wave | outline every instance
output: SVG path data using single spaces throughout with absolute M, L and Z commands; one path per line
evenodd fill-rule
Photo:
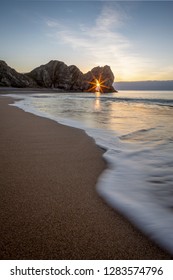
M 145 98 L 147 99 L 141 98 L 124 98 L 117 97 L 113 98 L 109 98 L 107 99 L 108 101 L 117 102 L 131 103 L 140 104 L 155 105 L 160 106 L 164 106 L 173 107 L 173 100 L 171 99 L 151 99 Z
M 121 98 L 121 93 L 119 94 L 115 93 L 109 94 L 100 94 L 100 96 L 97 96 L 93 93 L 86 93 L 82 92 L 82 96 L 80 92 L 76 94 L 70 93 L 66 93 L 62 94 L 58 93 L 58 98 L 68 100 L 74 100 L 72 99 L 79 100 L 95 100 L 96 98 L 102 102 L 105 103 L 113 102 L 114 103 L 126 103 L 131 104 L 153 106 L 166 107 L 172 109 L 173 105 L 173 99 L 171 98 L 153 98 L 152 96 L 149 98 L 137 97 L 133 97 L 133 93 L 131 96 L 122 96 Z M 42 99 L 49 98 L 57 98 L 55 94 L 56 93 L 51 93 L 47 94 L 46 92 L 41 94 L 40 93 L 31 95 L 34 98 L 44 98 Z
M 121 140 L 126 140 L 133 139 L 139 136 L 143 136 L 143 134 L 147 133 L 156 129 L 157 128 L 151 128 L 147 129 L 143 129 L 137 130 L 133 132 L 126 134 L 123 135 L 118 138 Z
M 113 96 L 111 95 L 113 94 L 101 94 L 100 96 L 96 97 L 97 96 L 93 93 L 94 94 L 88 93 L 82 93 L 82 94 L 83 96 L 80 95 L 81 93 L 80 93 L 76 95 L 72 93 L 70 95 L 70 92 L 68 96 L 68 94 L 64 94 L 64 96 L 59 96 L 59 98 L 64 99 L 81 99 L 79 100 L 85 99 L 83 100 L 89 99 L 93 99 L 97 98 L 101 101 L 106 102 L 106 101 L 117 102 L 124 102 L 137 103 L 141 103 L 154 104 L 162 106 L 173 106 L 173 99 L 155 98 L 145 98 L 139 97 L 141 98 L 126 97 L 122 97 L 117 95 Z M 48 94 L 45 93 L 41 94 L 33 94 L 32 97 L 37 98 L 56 98 L 56 96 L 53 92 L 52 94 L 50 93 Z

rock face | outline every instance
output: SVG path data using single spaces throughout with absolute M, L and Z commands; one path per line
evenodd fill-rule
M 53 88 L 57 88 L 65 90 L 69 90 L 78 89 L 80 85 L 79 86 L 79 81 L 83 74 L 82 73 L 77 67 L 72 65 L 68 67 L 64 62 L 56 61 L 50 61 L 50 62 L 46 64 L 36 68 L 29 73 L 26 74 L 33 79 L 38 85 L 42 87 Z
M 103 81 L 103 85 L 102 90 L 104 92 L 111 92 L 115 91 L 112 85 L 114 81 L 114 76 L 109 66 L 99 67 L 94 68 L 90 71 L 84 74 L 74 65 L 68 66 L 64 63 L 59 61 L 50 61 L 49 63 L 41 66 L 35 69 L 29 73 L 27 75 L 35 80 L 38 85 L 42 87 L 48 87 L 59 88 L 64 90 L 81 91 L 91 91 L 95 92 L 94 82 L 95 83 L 97 79 Z
M 99 89 L 103 92 L 111 92 L 115 91 L 112 85 L 114 81 L 114 76 L 109 66 L 99 67 L 95 67 L 84 75 L 75 65 L 67 66 L 64 62 L 53 60 L 48 63 L 40 66 L 36 68 L 30 72 L 26 74 L 21 74 L 17 73 L 14 69 L 10 68 L 4 61 L 0 61 L 0 86 L 25 87 L 38 87 L 55 88 L 60 89 L 66 91 L 83 91 L 96 92 L 96 83 L 99 81 L 101 85 Z
M 8 66 L 4 61 L 0 60 L 0 86 L 15 87 L 20 87 L 18 88 L 27 87 L 37 87 L 37 85 L 34 81 L 34 80 L 30 78 L 23 74 L 21 74 L 16 71 Z
M 85 74 L 84 75 L 83 91 L 88 91 L 95 92 L 95 82 L 96 80 L 100 82 L 100 90 L 103 92 L 114 92 L 115 90 L 113 86 L 114 78 L 114 76 L 112 72 L 110 67 L 106 65 L 107 66 L 101 67 L 99 66 L 94 68 L 90 71 Z

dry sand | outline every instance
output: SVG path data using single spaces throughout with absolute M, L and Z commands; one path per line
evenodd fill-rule
M 5 97 L 0 97 L 0 129 L 1 133 L 0 142 L 0 259 L 172 259 L 170 255 L 159 248 L 132 226 L 127 220 L 104 203 L 95 191 L 95 185 L 98 177 L 106 166 L 102 158 L 103 151 L 81 130 L 60 125 L 53 121 L 26 113 L 19 109 L 6 105 L 13 100 Z

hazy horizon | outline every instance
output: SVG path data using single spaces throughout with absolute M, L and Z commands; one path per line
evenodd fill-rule
M 153 80 L 149 80 L 147 81 L 127 81 L 115 82 L 114 84 L 114 88 L 117 90 L 140 90 L 160 90 L 164 91 L 166 90 L 173 91 L 173 80 L 167 80 L 163 81 L 159 80 L 151 81 Z
M 173 43 L 172 31 L 173 21 L 172 13 L 173 7 L 173 2 L 168 1 L 74 1 L 1 1 L 0 24 L 0 35 L 3 39 L 0 46 L 1 59 L 6 61 L 8 65 L 21 73 L 30 71 L 42 64 L 46 64 L 51 60 L 58 60 L 62 61 L 68 65 L 75 64 L 81 71 L 85 73 L 94 67 L 108 65 L 110 66 L 115 76 L 115 81 L 120 82 L 125 82 L 157 80 L 160 81 L 173 79 L 173 55 L 172 51 Z

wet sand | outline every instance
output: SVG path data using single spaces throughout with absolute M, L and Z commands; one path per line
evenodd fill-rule
M 96 193 L 95 186 L 99 175 L 106 168 L 106 164 L 102 158 L 103 151 L 95 145 L 93 139 L 87 136 L 84 131 L 61 125 L 53 121 L 26 113 L 19 109 L 8 105 L 14 101 L 10 98 L 0 97 L 0 129 L 1 133 L 0 142 L 0 253 L 0 259 L 173 259 L 170 255 L 161 249 L 136 229 L 122 216 L 117 212 L 111 209 Z

